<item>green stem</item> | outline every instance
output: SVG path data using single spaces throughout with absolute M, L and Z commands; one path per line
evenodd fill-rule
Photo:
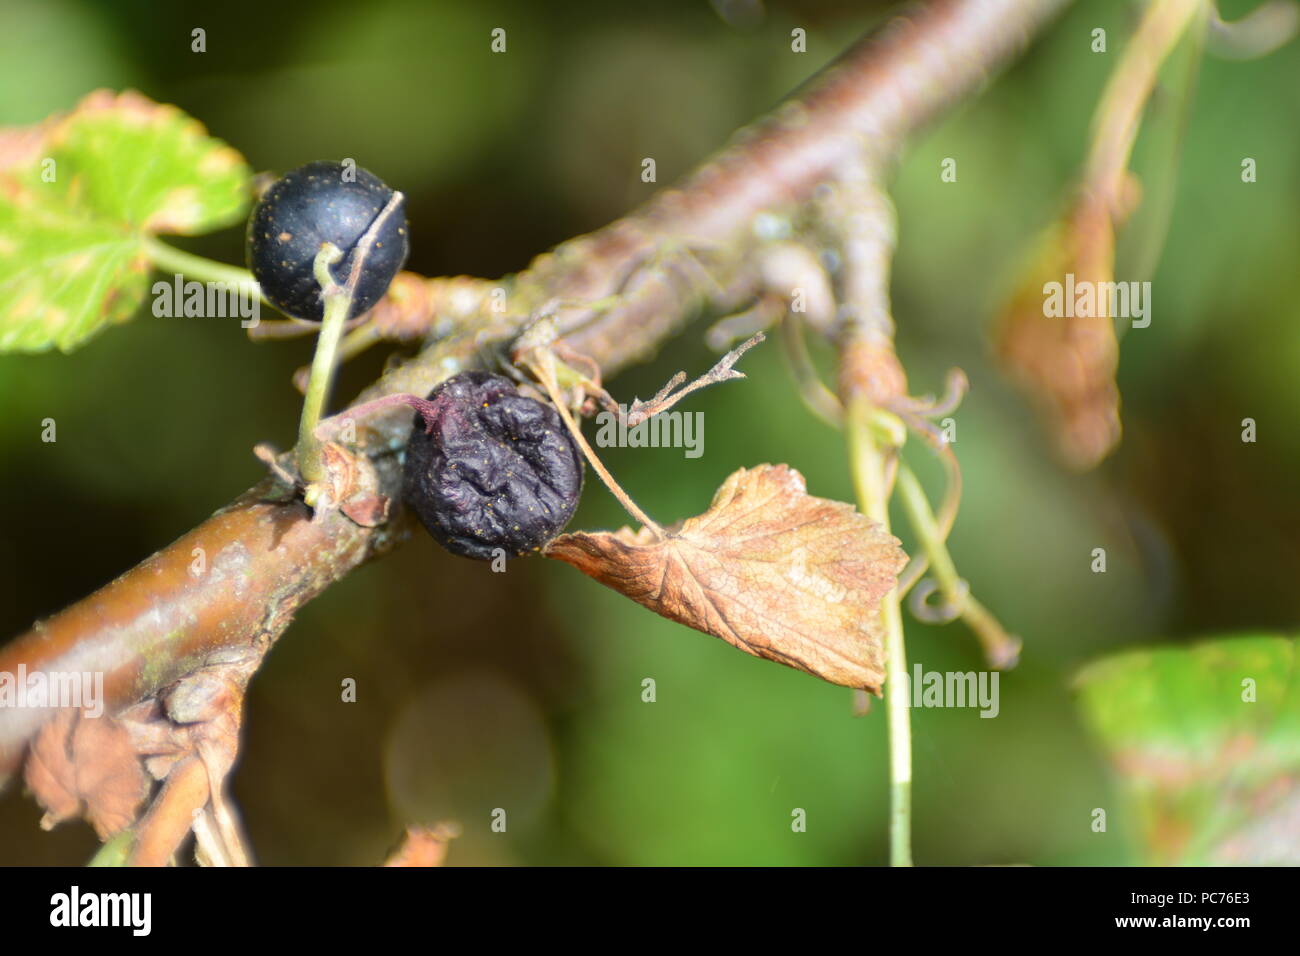
M 910 838 L 912 775 L 911 736 L 906 653 L 899 595 L 896 587 L 883 599 L 881 611 L 885 634 L 885 688 L 890 756 L 890 861 L 892 866 L 912 866 Z M 889 492 L 887 476 L 890 449 L 880 444 L 873 422 L 873 409 L 864 398 L 851 401 L 846 420 L 848 441 L 855 488 L 861 512 L 889 531 Z
M 189 253 L 166 244 L 152 237 L 143 240 L 145 250 L 154 266 L 162 271 L 183 274 L 197 280 L 226 283 L 242 289 L 251 287 L 261 297 L 260 287 L 249 270 Z
M 335 370 L 338 346 L 352 305 L 352 296 L 348 288 L 334 283 L 328 268 L 343 258 L 342 251 L 332 244 L 325 243 L 316 257 L 314 270 L 323 290 L 324 312 L 322 325 L 314 354 L 301 417 L 296 453 L 299 473 L 308 482 L 318 481 L 324 476 L 320 453 L 321 443 L 315 433 L 331 388 Z
M 1185 32 L 1210 5 L 1203 0 L 1155 0 L 1144 9 L 1142 19 L 1105 86 L 1094 117 L 1095 132 L 1085 169 L 1085 184 L 1113 198 L 1118 194 L 1141 123 L 1142 114 L 1155 87 L 1161 67 Z
M 910 468 L 900 463 L 898 475 L 898 488 L 901 502 L 919 542 L 928 559 L 930 568 L 943 599 L 976 635 L 987 658 L 994 668 L 1001 669 L 1013 666 L 1018 659 L 1021 647 L 1020 640 L 1006 631 L 991 613 L 976 600 L 958 574 L 945 541 L 943 532 L 937 521 L 919 481 Z
M 366 265 L 368 257 L 385 222 L 397 212 L 404 200 L 404 195 L 396 190 L 354 246 L 348 280 L 340 285 L 335 280 L 330 268 L 345 258 L 343 251 L 331 242 L 323 242 L 313 261 L 313 272 L 321 291 L 323 306 L 323 319 L 307 385 L 300 425 L 296 457 L 300 476 L 311 485 L 324 477 L 320 440 L 315 433 L 329 395 L 337 366 L 339 344 L 348 322 L 357 288 Z M 314 508 L 316 489 L 309 487 L 304 496 L 306 503 Z
M 964 589 L 926 495 L 913 471 L 905 464 L 900 464 L 898 476 L 898 486 L 901 501 L 907 513 L 909 521 L 928 559 L 931 570 L 945 599 L 958 607 Z

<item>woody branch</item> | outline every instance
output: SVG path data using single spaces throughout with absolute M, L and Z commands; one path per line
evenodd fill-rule
M 763 290 L 750 254 L 761 241 L 752 227 L 758 214 L 795 208 L 849 162 L 874 172 L 886 168 L 907 135 L 971 93 L 1065 5 L 1065 0 L 942 0 L 912 8 L 864 38 L 774 113 L 740 132 L 732 144 L 679 185 L 666 189 L 638 210 L 597 232 L 571 240 L 537 258 L 524 273 L 499 282 L 460 279 L 428 280 L 422 309 L 453 322 L 453 329 L 364 391 L 358 402 L 400 392 L 424 394 L 453 371 L 474 365 L 486 346 L 509 344 L 542 310 L 551 313 L 568 346 L 596 361 L 606 377 L 651 352 L 677 332 L 703 302 L 716 311 L 744 307 Z M 400 506 L 398 456 L 409 432 L 410 414 L 393 410 L 358 423 L 358 446 L 374 464 L 380 492 L 394 501 L 387 521 L 365 528 L 337 510 L 319 519 L 276 478 L 267 478 L 186 535 L 90 596 L 32 628 L 0 650 L 0 669 L 103 671 L 109 713 L 149 697 L 204 665 L 213 653 L 237 649 L 261 657 L 301 607 L 358 566 L 397 545 L 406 535 L 407 521 Z M 0 710 L 0 783 L 19 765 L 28 743 L 49 715 L 36 710 Z M 191 573 L 196 550 L 207 556 L 204 574 Z

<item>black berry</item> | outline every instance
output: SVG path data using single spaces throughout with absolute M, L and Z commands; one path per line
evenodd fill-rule
M 498 548 L 513 556 L 534 551 L 561 531 L 573 515 L 579 499 L 583 475 L 582 455 L 554 407 L 520 394 L 508 378 L 476 370 L 455 375 L 429 393 L 430 410 L 417 416 L 405 463 L 405 498 L 434 538 L 455 554 L 489 561 Z
M 366 169 L 337 162 L 316 161 L 295 169 L 271 185 L 261 197 L 249 219 L 246 241 L 247 262 L 268 301 L 288 316 L 319 321 L 324 317 L 321 290 L 314 274 L 314 261 L 323 242 L 332 242 L 345 256 L 330 268 L 335 281 L 343 286 L 348 279 L 358 241 L 390 200 L 394 191 Z M 363 264 L 349 317 L 362 314 L 378 302 L 405 261 L 409 250 L 404 200 L 383 224 Z

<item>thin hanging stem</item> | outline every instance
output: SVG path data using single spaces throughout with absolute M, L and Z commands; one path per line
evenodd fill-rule
M 1022 644 L 1018 638 L 1008 633 L 991 613 L 974 598 L 966 582 L 959 576 L 946 545 L 947 532 L 936 518 L 915 474 L 904 464 L 899 468 L 898 479 L 899 498 L 934 576 L 934 582 L 947 605 L 948 613 L 942 617 L 948 621 L 959 616 L 976 635 L 987 658 L 996 669 L 1011 667 L 1018 659 Z M 926 597 L 928 593 L 918 590 L 914 597 Z M 915 602 L 911 608 L 918 617 L 918 606 Z
M 540 359 L 527 362 L 529 366 L 542 384 L 555 407 L 589 463 L 607 487 L 629 513 L 634 518 L 661 540 L 668 537 L 663 528 L 641 510 L 609 472 L 586 440 L 569 410 L 556 381 L 554 367 L 554 356 L 548 351 L 540 351 Z
M 899 594 L 896 587 L 885 596 L 881 607 L 885 649 L 885 688 L 890 757 L 890 860 L 892 866 L 912 866 L 910 837 L 912 778 L 911 735 L 906 654 Z M 881 445 L 874 430 L 872 405 L 862 397 L 850 402 L 846 422 L 852 472 L 860 510 L 887 531 L 890 527 L 888 504 L 890 494 L 889 479 L 896 450 Z
M 1123 54 L 1119 64 L 1108 80 L 1095 115 L 1093 140 L 1086 165 L 1085 182 L 1113 200 L 1120 186 L 1140 125 L 1142 112 L 1150 96 L 1160 69 L 1184 32 L 1207 7 L 1206 3 L 1195 0 L 1156 0 L 1144 10 L 1143 18 Z

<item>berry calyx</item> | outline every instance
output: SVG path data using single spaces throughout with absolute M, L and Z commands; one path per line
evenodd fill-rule
M 339 162 L 313 161 L 290 172 L 269 186 L 250 215 L 246 237 L 247 262 L 266 299 L 282 312 L 296 318 L 320 321 L 324 315 L 322 288 L 312 268 L 323 243 L 333 243 L 344 255 L 330 267 L 330 274 L 339 286 L 348 283 L 359 241 L 395 194 L 393 190 L 366 169 Z M 372 245 L 366 253 L 347 317 L 352 318 L 369 310 L 380 300 L 407 257 L 409 249 L 404 200 L 382 223 Z

